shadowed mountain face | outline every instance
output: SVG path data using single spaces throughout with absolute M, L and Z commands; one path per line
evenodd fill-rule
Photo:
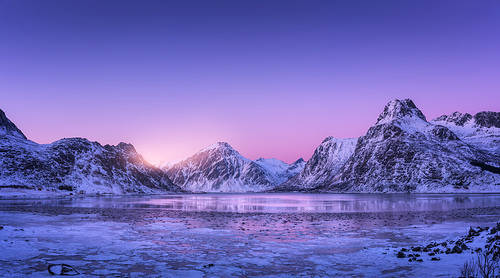
M 67 191 L 87 193 L 146 193 L 172 191 L 181 190 L 171 182 L 164 172 L 148 163 L 138 154 L 133 146 L 129 144 L 121 143 L 116 146 L 103 145 L 81 138 L 75 138 L 63 139 L 50 144 L 40 144 L 27 140 L 20 130 L 0 111 L 0 163 L 1 167 L 0 176 L 0 188 L 8 187 L 55 191 Z
M 474 115 L 474 120 L 477 125 L 482 127 L 489 128 L 495 127 L 496 128 L 500 128 L 500 112 L 483 111 L 478 113 Z
M 410 99 L 394 100 L 387 104 L 374 125 L 368 130 L 366 134 L 358 139 L 354 147 L 338 154 L 331 151 L 324 151 L 325 145 L 321 144 L 302 172 L 280 187 L 285 190 L 297 186 L 302 189 L 309 188 L 316 190 L 360 192 L 442 192 L 465 191 L 498 191 L 500 187 L 500 175 L 490 170 L 499 167 L 500 159 L 498 155 L 480 147 L 484 145 L 470 141 L 461 134 L 456 134 L 446 126 L 434 121 L 428 122 L 423 114 Z M 497 113 L 489 112 L 482 112 L 477 116 L 455 114 L 449 117 L 438 118 L 440 123 L 446 120 L 464 125 L 473 120 L 476 127 L 476 135 L 481 134 L 480 143 L 487 141 L 482 128 L 494 129 Z M 319 163 L 322 161 L 331 161 L 331 163 Z M 478 124 L 476 118 L 481 119 Z
M 260 159 L 253 161 L 244 157 L 235 150 L 228 143 L 220 142 L 207 147 L 190 157 L 169 167 L 166 171 L 174 183 L 187 190 L 198 192 L 253 192 L 271 189 L 278 184 L 286 180 L 300 171 L 303 167 L 304 161 L 300 160 L 290 165 L 275 159 Z
M 276 189 L 285 191 L 310 189 L 324 184 L 332 180 L 350 156 L 352 155 L 357 142 L 357 138 L 340 139 L 332 137 L 327 137 L 316 149 L 311 157 L 305 165 L 304 170 L 287 181 Z

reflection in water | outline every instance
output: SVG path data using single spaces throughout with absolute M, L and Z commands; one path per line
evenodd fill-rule
M 43 204 L 60 206 L 81 207 L 116 208 L 155 208 L 167 210 L 187 211 L 233 212 L 244 213 L 258 212 L 269 213 L 292 213 L 311 212 L 318 213 L 329 212 L 333 213 L 350 212 L 433 211 L 444 211 L 452 209 L 479 207 L 491 207 L 500 205 L 500 194 L 317 194 L 284 193 L 280 194 L 187 194 L 133 197 L 129 196 L 103 197 L 29 201 L 25 200 L 7 201 L 11 204 L 15 203 L 22 206 Z

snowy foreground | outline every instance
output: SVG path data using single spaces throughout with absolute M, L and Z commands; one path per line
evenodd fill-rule
M 395 256 L 400 249 L 440 241 L 455 239 L 466 234 L 470 226 L 493 226 L 500 218 L 500 194 L 309 194 L 192 194 L 159 196 L 33 199 L 0 199 L 0 277 L 50 276 L 47 270 L 49 264 L 65 263 L 74 267 L 84 276 L 223 277 L 253 276 L 266 277 L 310 276 L 405 277 L 430 277 L 434 276 L 457 277 L 464 262 L 473 256 L 469 250 L 459 254 L 439 254 L 440 261 L 432 261 L 424 254 L 422 262 L 410 262 Z M 478 236 L 472 246 L 479 245 L 484 238 Z

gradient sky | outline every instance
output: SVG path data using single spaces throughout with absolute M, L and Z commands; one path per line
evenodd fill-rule
M 48 143 L 64 137 L 84 137 L 106 144 L 116 144 L 121 141 L 130 142 L 151 162 L 179 160 L 216 141 L 227 141 L 248 158 L 274 157 L 290 162 L 300 157 L 309 158 L 317 145 L 327 136 L 352 137 L 363 135 L 374 122 L 386 102 L 394 98 L 412 98 L 429 119 L 455 110 L 472 113 L 484 110 L 500 111 L 500 1 L 421 1 L 398 0 L 392 1 L 332 1 L 263 1 L 106 1 L 0 0 L 0 106 L 29 138 L 40 143 Z

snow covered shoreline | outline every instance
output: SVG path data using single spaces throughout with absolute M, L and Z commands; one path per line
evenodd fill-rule
M 393 251 L 433 241 L 439 242 L 457 239 L 467 233 L 469 226 L 492 226 L 500 216 L 500 208 L 494 198 L 487 207 L 484 201 L 472 202 L 462 198 L 450 199 L 459 204 L 471 204 L 469 208 L 437 210 L 431 202 L 425 211 L 417 211 L 417 206 L 412 206 L 413 211 L 375 211 L 369 207 L 363 212 L 322 213 L 289 211 L 280 213 L 250 212 L 209 211 L 205 210 L 185 211 L 180 208 L 169 210 L 160 207 L 128 206 L 138 202 L 134 199 L 119 196 L 109 198 L 111 203 L 102 202 L 101 198 L 84 198 L 82 206 L 77 203 L 71 206 L 61 200 L 1 200 L 0 205 L 0 243 L 0 276 L 27 276 L 44 277 L 48 275 L 47 266 L 51 264 L 69 264 L 86 276 L 112 275 L 133 276 L 194 277 L 242 277 L 257 276 L 264 272 L 273 277 L 278 277 L 284 273 L 294 276 L 397 276 L 416 277 L 441 275 L 458 276 L 460 267 L 469 258 L 466 253 L 449 255 L 438 261 L 411 262 L 396 257 Z M 352 194 L 365 204 L 365 198 L 373 198 L 372 194 Z M 402 202 L 387 196 L 387 200 L 396 205 Z M 485 195 L 473 195 L 478 198 L 492 198 Z M 428 193 L 435 199 L 442 199 L 437 195 Z M 207 195 L 224 196 L 228 194 L 202 194 Z M 310 194 L 301 194 L 305 198 L 310 198 Z M 275 194 L 257 194 L 252 195 L 262 196 Z M 189 202 L 186 207 L 193 208 Z M 240 196 L 249 194 L 232 194 Z

